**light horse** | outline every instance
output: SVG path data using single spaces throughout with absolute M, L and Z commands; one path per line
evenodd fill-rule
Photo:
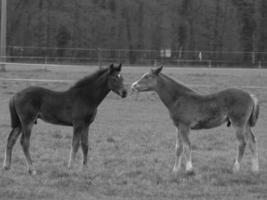
M 258 156 L 255 137 L 251 129 L 251 127 L 255 126 L 259 113 L 259 105 L 256 96 L 239 89 L 230 88 L 212 94 L 202 95 L 193 90 L 181 83 L 174 80 L 160 72 L 162 71 L 162 66 L 156 69 L 144 74 L 141 78 L 132 84 L 131 89 L 138 92 L 151 91 L 155 91 L 161 100 L 169 110 L 170 116 L 177 128 L 176 149 L 176 157 L 173 172 L 176 176 L 181 168 L 181 158 L 182 154 L 185 154 L 186 160 L 185 168 L 187 173 L 194 173 L 191 157 L 191 149 L 192 149 L 189 137 L 190 130 L 207 129 L 219 126 L 226 122 L 229 127 L 232 124 L 236 131 L 236 136 L 239 142 L 238 151 L 235 161 L 233 170 L 236 172 L 240 170 L 240 163 L 244 154 L 244 152 L 247 142 L 252 153 L 252 171 L 257 172 L 259 169 Z
M 21 134 L 20 142 L 25 155 L 28 172 L 31 174 L 36 174 L 36 171 L 33 165 L 29 150 L 30 146 L 30 139 L 32 127 L 36 123 L 38 118 L 42 119 L 46 122 L 59 125 L 72 126 L 73 128 L 73 133 L 72 144 L 68 166 L 70 169 L 80 145 L 82 149 L 83 157 L 82 165 L 84 168 L 87 164 L 88 144 L 88 138 L 89 126 L 94 120 L 97 112 L 97 108 L 111 90 L 123 98 L 127 96 L 127 92 L 123 83 L 123 78 L 120 72 L 121 70 L 121 64 L 116 67 L 112 64 L 107 68 L 99 70 L 85 77 L 77 82 L 66 91 L 54 91 L 40 87 L 29 87 L 18 92 L 11 99 L 9 105 L 11 117 L 11 125 L 12 129 L 8 137 L 3 168 L 7 170 L 11 168 L 11 163 L 12 149 L 18 137 Z

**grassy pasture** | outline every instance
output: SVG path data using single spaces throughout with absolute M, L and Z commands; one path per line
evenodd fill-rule
M 87 171 L 80 171 L 81 156 L 80 152 L 75 165 L 76 169 L 68 170 L 67 166 L 72 134 L 72 129 L 68 127 L 50 125 L 41 121 L 34 127 L 31 139 L 31 153 L 38 172 L 37 176 L 27 175 L 24 157 L 18 141 L 13 150 L 12 167 L 10 171 L 0 170 L 0 199 L 91 199 L 189 199 L 248 199 L 267 199 L 267 136 L 266 132 L 267 108 L 267 82 L 267 70 L 233 69 L 197 69 L 165 68 L 164 73 L 193 87 L 200 92 L 207 93 L 230 87 L 240 87 L 259 96 L 261 109 L 260 118 L 254 130 L 257 136 L 260 162 L 260 172 L 256 175 L 250 172 L 250 152 L 247 151 L 241 164 L 241 171 L 235 175 L 231 171 L 237 147 L 235 136 L 232 128 L 228 128 L 224 125 L 218 128 L 208 130 L 192 131 L 191 136 L 193 147 L 193 162 L 196 172 L 196 176 L 187 176 L 183 173 L 175 180 L 170 173 L 174 163 L 174 153 L 176 130 L 169 118 L 167 110 L 160 101 L 156 94 L 150 92 L 141 94 L 129 93 L 128 99 L 122 99 L 111 92 L 99 108 L 97 118 L 90 128 L 89 139 L 90 148 L 89 157 L 89 165 Z M 10 131 L 9 124 L 8 99 L 14 93 L 30 85 L 37 85 L 56 90 L 63 90 L 69 87 L 70 83 L 10 81 L 0 80 L 0 133 L 0 161 L 3 162 L 6 139 Z M 20 67 L 10 66 L 7 73 L 0 73 L 0 78 L 55 79 L 77 80 L 97 68 L 86 69 L 82 67 L 72 68 L 60 68 L 48 67 L 44 70 L 24 70 Z M 128 86 L 142 75 L 148 68 L 137 67 L 133 68 L 128 67 L 123 69 L 124 80 Z

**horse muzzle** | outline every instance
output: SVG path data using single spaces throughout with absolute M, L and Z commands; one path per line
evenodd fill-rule
M 127 90 L 123 89 L 123 90 L 119 92 L 119 94 L 122 98 L 126 98 L 127 96 Z
M 136 82 L 131 85 L 131 90 L 134 92 L 139 92 L 150 91 L 150 89 L 149 88 L 145 86 L 145 87 L 139 84 L 137 83 L 139 82 Z

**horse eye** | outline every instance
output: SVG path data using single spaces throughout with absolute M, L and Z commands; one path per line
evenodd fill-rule
M 112 79 L 114 81 L 119 81 L 121 79 L 119 75 L 115 75 L 117 76 L 113 76 Z

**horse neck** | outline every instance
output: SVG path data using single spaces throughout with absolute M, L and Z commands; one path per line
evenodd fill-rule
M 171 107 L 175 101 L 179 99 L 180 97 L 184 96 L 188 93 L 195 92 L 189 88 L 188 88 L 182 84 L 175 81 L 165 75 L 161 74 L 160 75 L 158 81 L 157 87 L 155 90 L 159 96 L 161 100 L 165 105 L 167 108 L 171 109 Z
M 96 93 L 96 95 L 94 97 L 95 101 L 97 104 L 98 106 L 101 103 L 110 91 L 110 90 L 107 83 L 107 79 L 106 78 L 103 80 L 101 80 L 100 84 L 96 85 L 99 87 L 97 87 L 93 90 L 97 90 Z
M 104 73 L 94 81 L 89 84 L 86 84 L 82 87 L 78 88 L 76 92 L 81 94 L 82 97 L 87 101 L 95 104 L 98 105 L 101 103 L 110 91 L 107 80 L 107 75 L 108 74 Z M 75 89 L 76 88 L 72 89 L 75 90 Z

